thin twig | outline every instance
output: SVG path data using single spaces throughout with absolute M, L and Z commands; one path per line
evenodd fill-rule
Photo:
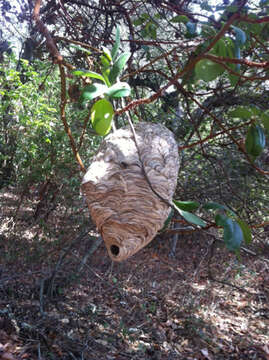
M 46 44 L 49 51 L 55 60 L 56 63 L 60 63 L 64 60 L 62 56 L 58 50 L 47 28 L 44 24 L 40 18 L 40 9 L 42 1 L 43 0 L 36 0 L 36 1 L 33 13 L 33 17 L 41 34 L 45 35 L 46 40 Z
M 69 138 L 71 147 L 74 155 L 80 167 L 80 170 L 85 173 L 87 171 L 86 170 L 78 152 L 71 130 L 68 124 L 66 119 L 65 108 L 67 102 L 66 95 L 66 78 L 64 66 L 61 64 L 59 64 L 60 73 L 61 79 L 61 98 L 60 113 L 62 122 L 64 126 L 65 131 L 67 134 Z

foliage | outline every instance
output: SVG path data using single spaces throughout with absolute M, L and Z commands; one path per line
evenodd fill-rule
M 42 8 L 41 22 L 53 32 L 55 38 L 46 40 L 51 56 L 67 69 L 67 75 L 61 74 L 61 92 L 58 80 L 58 71 L 54 68 L 48 76 L 48 62 L 43 58 L 47 53 L 44 42 L 39 42 L 39 36 L 45 34 L 41 27 L 30 20 L 31 8 L 24 5 L 24 17 L 16 16 L 26 22 L 32 42 L 31 54 L 23 51 L 37 60 L 31 64 L 24 62 L 20 71 L 16 71 L 14 57 L 2 66 L 2 119 L 1 141 L 4 148 L 1 152 L 1 171 L 11 163 L 11 171 L 6 171 L 5 182 L 31 177 L 34 181 L 65 173 L 71 161 L 71 152 L 58 117 L 58 109 L 60 93 L 62 98 L 62 110 L 61 117 L 75 155 L 79 151 L 83 158 L 90 158 L 100 140 L 95 135 L 105 136 L 110 130 L 114 121 L 116 129 L 127 122 L 126 111 L 131 111 L 134 122 L 141 120 L 163 123 L 172 130 L 179 144 L 182 160 L 179 184 L 174 205 L 184 219 L 201 228 L 212 225 L 212 211 L 216 212 L 213 224 L 222 228 L 223 238 L 228 248 L 237 251 L 243 240 L 249 244 L 251 240 L 250 227 L 254 225 L 262 228 L 268 224 L 268 148 L 269 117 L 268 108 L 269 95 L 268 82 L 268 50 L 266 44 L 269 34 L 268 1 L 227 1 L 216 3 L 199 0 L 195 2 L 151 1 L 106 2 L 105 10 L 93 4 L 79 4 L 75 1 L 69 0 L 60 11 L 55 3 L 50 1 Z M 3 5 L 2 10 L 6 25 L 12 18 L 7 19 L 8 10 Z M 16 117 L 10 122 L 6 116 L 6 109 Z M 64 62 L 58 57 L 56 45 L 64 58 Z M 73 96 L 71 89 L 77 89 L 78 96 Z M 67 99 L 65 83 L 69 90 Z M 59 10 L 59 17 L 52 16 Z M 189 204 L 185 199 L 193 199 Z M 88 126 L 89 119 L 92 127 Z

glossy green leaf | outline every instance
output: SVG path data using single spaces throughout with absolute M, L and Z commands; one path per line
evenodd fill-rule
M 112 84 L 114 83 L 120 74 L 124 69 L 127 63 L 127 62 L 131 55 L 131 53 L 127 52 L 125 52 L 119 56 L 113 65 L 111 70 L 109 74 L 109 79 Z
M 252 155 L 255 157 L 259 156 L 263 150 L 266 142 L 264 133 L 262 128 L 258 125 L 252 124 L 249 128 L 246 138 L 245 143 L 246 150 L 248 154 Z
M 203 205 L 203 207 L 204 209 L 209 210 L 228 210 L 227 206 L 214 202 L 209 202 Z
M 168 227 L 171 222 L 172 218 L 174 214 L 174 210 L 172 208 L 166 220 L 165 221 L 163 226 L 161 230 L 159 231 L 161 232 L 165 231 Z
M 108 134 L 111 129 L 114 112 L 112 104 L 107 100 L 106 99 L 102 99 L 100 100 L 99 100 L 92 106 L 91 111 L 91 119 L 92 125 L 94 129 L 99 135 L 104 136 Z
M 226 48 L 227 57 L 232 58 L 236 57 L 235 56 L 235 45 L 234 41 L 230 38 L 225 38 Z M 238 73 L 238 76 L 233 73 L 230 73 L 229 71 L 228 76 L 230 82 L 233 87 L 236 86 L 239 80 L 239 76 L 240 74 Z M 232 70 L 235 72 L 238 72 L 236 64 L 231 63 L 227 63 L 227 66 Z
M 206 225 L 206 224 L 202 219 L 195 215 L 187 211 L 183 210 L 176 206 L 176 205 L 174 202 L 175 208 L 178 212 L 184 219 L 190 223 L 203 227 L 207 226 Z
M 83 102 L 92 100 L 97 97 L 103 95 L 108 89 L 109 88 L 105 85 L 94 83 L 96 84 L 87 85 L 83 90 L 81 95 L 81 99 Z
M 101 63 L 103 68 L 106 69 L 108 69 L 110 66 L 110 62 L 108 58 L 104 55 L 102 55 L 100 59 L 101 59 Z
M 216 202 L 209 202 L 205 204 L 204 203 L 203 208 L 206 210 L 224 210 L 229 212 L 233 215 L 236 216 L 236 215 L 233 210 L 229 209 L 226 205 L 220 204 Z
M 74 48 L 80 51 L 84 52 L 88 55 L 92 54 L 91 53 L 91 52 L 90 50 L 85 48 L 78 45 L 72 44 L 70 44 L 70 47 Z
M 226 48 L 226 44 L 224 39 L 221 39 L 214 45 L 213 49 L 213 53 L 218 56 L 222 57 L 226 57 L 228 56 Z
M 106 95 L 107 95 L 114 98 L 125 97 L 130 95 L 131 91 L 131 89 L 128 83 L 124 82 L 117 82 L 117 83 L 108 88 L 107 92 L 106 90 Z
M 102 55 L 101 58 L 102 70 L 102 74 L 105 80 L 107 86 L 110 86 L 111 84 L 109 80 L 110 67 L 110 63 L 109 61 L 105 55 Z
M 229 112 L 229 116 L 233 118 L 248 119 L 252 116 L 253 113 L 252 110 L 247 107 L 239 106 L 237 108 Z
M 98 79 L 104 82 L 105 82 L 105 80 L 103 76 L 102 75 L 92 71 L 80 69 L 77 69 L 72 72 L 73 75 L 78 76 L 83 76 L 87 77 L 94 78 Z
M 200 205 L 198 202 L 194 201 L 185 201 L 173 200 L 174 204 L 179 208 L 182 210 L 189 211 L 193 211 L 198 209 Z
M 252 241 L 252 237 L 251 230 L 247 223 L 246 222 L 239 218 L 237 218 L 236 221 L 239 225 L 240 226 L 243 233 L 245 243 L 249 245 Z
M 202 59 L 204 60 L 201 60 L 196 64 L 195 69 L 196 77 L 203 80 L 207 82 L 211 81 L 215 79 L 222 74 L 225 70 L 221 65 L 213 62 L 207 59 Z
M 150 22 L 146 25 L 145 31 L 146 29 L 147 36 L 149 36 L 151 38 L 156 40 L 157 36 L 157 27 L 154 23 Z
M 234 28 L 236 38 L 235 41 L 236 39 L 236 44 L 240 45 L 239 46 L 243 45 L 246 41 L 246 36 L 245 32 L 241 29 L 235 26 L 232 26 L 233 30 Z
M 223 227 L 224 231 L 223 239 L 227 248 L 231 251 L 238 251 L 244 238 L 241 228 L 237 222 L 226 216 L 218 214 L 217 216 L 216 214 L 215 220 L 217 225 Z
M 176 23 L 182 23 L 186 24 L 189 20 L 187 16 L 183 15 L 179 15 L 174 17 L 171 19 L 171 22 Z
M 264 113 L 262 113 L 261 118 L 263 124 L 266 130 L 269 131 L 269 111 L 268 111 Z
M 201 8 L 201 9 L 211 12 L 213 11 L 212 8 L 213 7 L 208 4 L 208 1 L 203 1 L 205 2 L 202 2 L 200 6 Z
M 115 42 L 111 52 L 113 62 L 114 60 L 115 62 L 115 60 L 118 55 L 119 48 L 120 44 L 120 30 L 119 26 L 117 26 L 116 31 L 116 33 Z
M 239 60 L 241 59 L 241 50 L 238 44 L 236 42 L 234 51 L 235 53 L 235 58 Z M 235 67 L 237 71 L 239 71 L 241 66 L 241 64 L 236 64 Z
M 141 14 L 139 18 L 133 21 L 133 24 L 136 26 L 142 25 L 144 22 L 150 19 L 150 16 L 146 13 L 142 13 L 144 14 Z
M 189 20 L 186 24 L 187 29 L 190 34 L 195 34 L 196 32 L 196 23 L 194 23 L 190 21 Z
M 239 79 L 239 73 L 238 76 L 233 74 L 229 73 L 228 77 L 230 81 L 231 86 L 235 87 L 238 83 Z
M 110 63 L 112 61 L 112 57 L 111 53 L 109 49 L 103 46 L 102 45 L 102 49 L 104 54 Z

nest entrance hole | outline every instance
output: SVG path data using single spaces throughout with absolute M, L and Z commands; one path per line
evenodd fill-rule
M 110 246 L 110 250 L 112 254 L 112 255 L 117 256 L 119 255 L 120 249 L 117 245 L 112 245 Z

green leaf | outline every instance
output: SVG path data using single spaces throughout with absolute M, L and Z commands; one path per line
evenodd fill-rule
M 101 59 L 102 68 L 107 69 L 110 67 L 110 62 L 108 58 L 104 55 L 102 55 L 100 59 Z
M 186 24 L 187 32 L 186 36 L 190 38 L 195 37 L 197 34 L 197 24 L 192 22 L 193 21 L 188 21 Z
M 130 52 L 125 52 L 119 56 L 113 65 L 111 70 L 109 74 L 109 79 L 112 84 L 116 81 L 117 78 L 124 69 L 129 58 L 130 58 L 131 54 Z
M 94 83 L 96 84 L 87 85 L 83 90 L 81 95 L 81 99 L 83 102 L 92 100 L 97 97 L 103 95 L 108 89 L 109 88 L 105 85 Z
M 179 208 L 182 210 L 189 211 L 193 211 L 198 209 L 200 205 L 198 202 L 194 201 L 185 201 L 173 200 L 174 204 Z
M 102 70 L 102 74 L 105 80 L 107 86 L 110 86 L 111 84 L 108 77 L 110 72 L 110 63 L 106 56 L 104 55 L 101 56 Z
M 224 39 L 221 39 L 214 45 L 213 49 L 213 53 L 218 56 L 225 57 L 227 56 L 226 44 Z
M 240 226 L 243 233 L 245 243 L 248 245 L 252 242 L 252 237 L 251 230 L 247 223 L 241 219 L 239 218 L 237 218 L 236 221 L 239 225 Z
M 87 77 L 94 78 L 98 79 L 104 82 L 105 82 L 105 80 L 103 76 L 102 75 L 92 71 L 80 69 L 77 69 L 72 72 L 73 75 L 78 76 L 83 76 Z
M 108 88 L 108 89 L 105 94 L 113 98 L 125 97 L 130 95 L 131 91 L 131 89 L 128 83 L 124 82 L 117 82 L 117 83 Z
M 246 36 L 245 32 L 241 29 L 235 26 L 230 26 L 234 29 L 236 37 L 236 44 L 240 45 L 239 46 L 243 45 L 246 41 Z
M 112 58 L 112 59 L 114 62 L 118 54 L 120 43 L 120 30 L 119 26 L 117 26 L 116 31 L 115 43 L 113 47 L 111 52 Z
M 150 17 L 147 13 L 143 13 L 139 18 L 133 21 L 133 24 L 136 26 L 141 25 L 146 21 L 150 19 Z
M 195 215 L 187 211 L 182 210 L 176 206 L 176 205 L 174 202 L 175 208 L 182 217 L 190 223 L 203 227 L 207 226 L 206 225 L 206 224 L 202 219 Z
M 178 15 L 171 19 L 171 22 L 176 23 L 182 23 L 186 24 L 189 20 L 187 16 L 183 15 Z
M 202 59 L 204 60 L 201 60 L 196 64 L 195 69 L 196 77 L 203 80 L 207 82 L 211 81 L 215 79 L 222 74 L 225 70 L 222 66 L 207 59 Z
M 229 209 L 226 205 L 220 204 L 216 202 L 209 202 L 205 204 L 204 203 L 203 208 L 206 210 L 224 210 L 230 212 L 233 216 L 237 216 L 236 215 L 233 210 Z
M 267 131 L 269 131 L 269 113 L 268 111 L 264 113 L 261 115 L 261 118 L 264 126 Z
M 230 13 L 234 13 L 238 11 L 238 6 L 234 5 L 233 5 L 226 7 L 226 11 Z
M 208 3 L 208 1 L 204 1 L 206 2 L 201 3 L 201 6 L 200 4 L 201 9 L 211 12 L 213 11 L 212 8 Z
M 109 49 L 103 46 L 102 45 L 102 49 L 104 54 L 110 63 L 112 60 L 112 58 L 111 53 Z
M 235 251 L 234 252 L 238 251 L 244 238 L 241 228 L 237 222 L 226 216 L 218 214 L 217 216 L 216 214 L 215 220 L 217 225 L 223 227 L 224 231 L 224 234 L 223 239 L 227 248 L 231 251 Z
M 106 99 L 102 99 L 100 100 L 99 100 L 92 106 L 91 111 L 91 119 L 92 125 L 94 129 L 99 135 L 104 136 L 108 134 L 111 128 L 114 112 L 112 104 L 107 100 Z
M 266 141 L 265 140 L 265 136 L 262 128 L 258 125 L 252 124 L 249 128 L 246 138 L 245 142 L 245 146 L 248 154 L 252 155 L 256 157 L 260 155 L 263 150 L 265 146 Z
M 237 108 L 229 112 L 229 116 L 233 118 L 248 119 L 251 117 L 253 113 L 252 112 L 250 108 L 241 106 L 238 106 Z
M 70 44 L 70 47 L 74 48 L 80 51 L 87 53 L 88 56 L 89 54 L 90 56 L 91 52 L 90 50 L 80 46 L 74 44 Z
M 206 210 L 229 210 L 227 206 L 214 202 L 209 202 L 205 204 L 204 203 L 203 208 Z
M 239 60 L 241 59 L 241 50 L 238 44 L 236 42 L 234 51 L 235 55 L 235 58 Z M 239 71 L 241 66 L 241 64 L 236 64 L 235 67 L 237 71 Z
M 237 84 L 239 80 L 239 73 L 238 76 L 230 73 L 229 74 L 228 76 L 231 84 L 231 86 L 235 87 Z
M 145 28 L 145 30 L 147 34 L 150 38 L 155 39 L 157 38 L 157 28 L 155 24 L 151 22 L 148 22 Z
M 136 26 L 142 25 L 145 21 L 146 20 L 142 18 L 138 18 L 133 21 L 133 25 Z
M 166 220 L 165 221 L 163 226 L 161 230 L 159 231 L 161 232 L 165 231 L 168 227 L 171 221 L 174 214 L 174 210 L 172 208 Z

